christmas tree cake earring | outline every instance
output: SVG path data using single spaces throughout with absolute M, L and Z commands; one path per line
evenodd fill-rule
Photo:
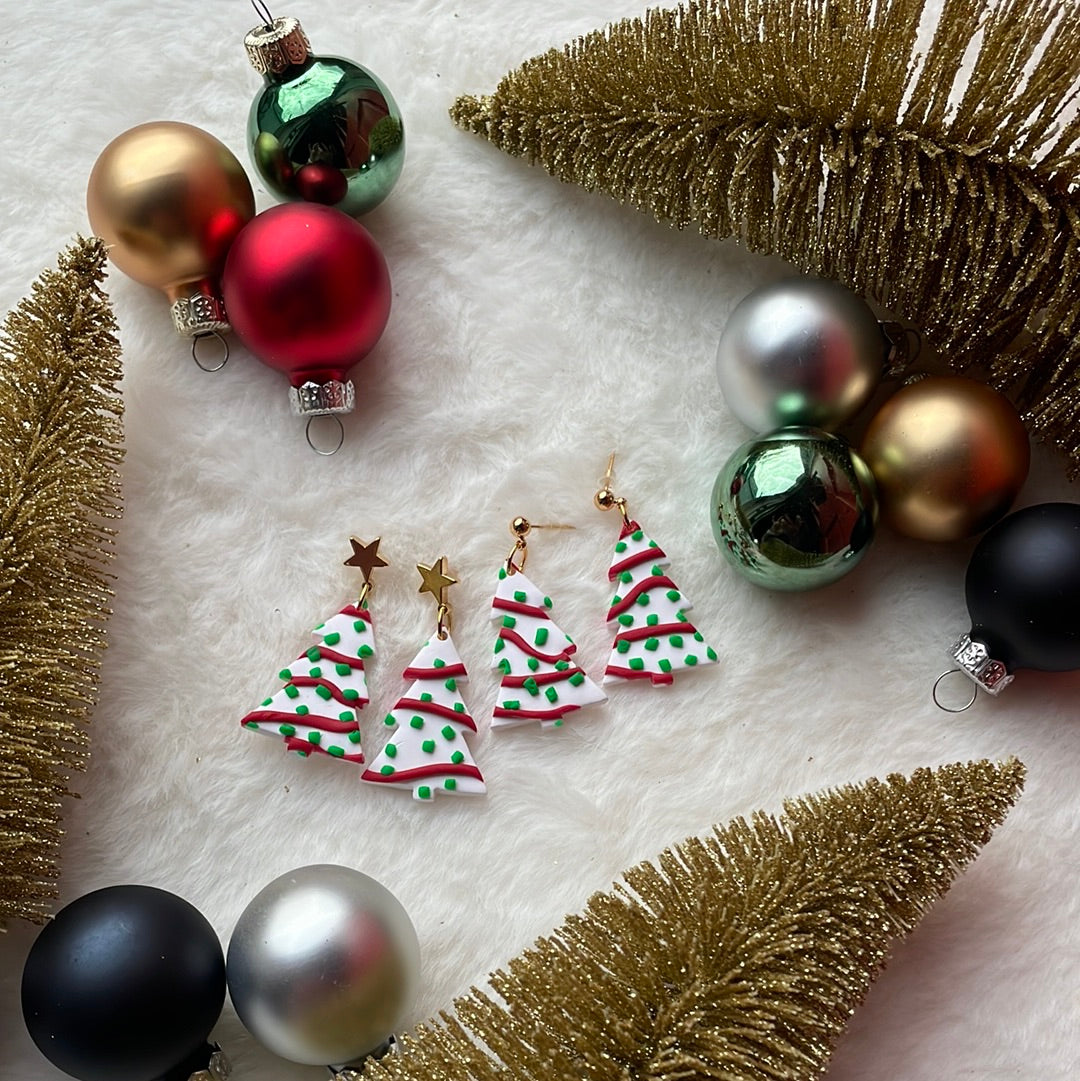
M 606 694 L 571 660 L 577 645 L 551 619 L 552 601 L 523 574 L 527 553 L 527 536 L 533 527 L 525 518 L 516 517 L 509 526 L 516 542 L 499 574 L 499 582 L 492 606 L 491 618 L 500 622 L 492 666 L 501 671 L 500 697 L 493 714 L 492 728 L 509 727 L 537 721 L 546 729 L 562 726 L 568 713 L 606 700 Z
M 446 556 L 429 565 L 417 564 L 422 580 L 419 593 L 429 593 L 437 600 L 436 632 L 424 645 L 402 675 L 414 681 L 385 719 L 385 724 L 398 728 L 361 780 L 366 782 L 411 789 L 415 800 L 432 801 L 435 791 L 456 794 L 483 794 L 487 787 L 465 739 L 478 730 L 463 701 L 459 685 L 467 680 L 467 672 L 450 635 L 451 611 L 445 591 L 457 581 L 447 574 Z
M 664 552 L 629 516 L 625 498 L 615 495 L 612 489 L 614 457 L 612 453 L 599 491 L 594 496 L 595 506 L 604 511 L 618 509 L 622 518 L 622 527 L 608 574 L 609 579 L 618 584 L 606 619 L 619 623 L 603 682 L 650 679 L 653 684 L 671 684 L 678 670 L 714 663 L 718 656 L 685 615 L 692 606 L 675 584 L 662 570 L 669 562 Z
M 244 727 L 284 739 L 287 749 L 306 757 L 314 751 L 357 764 L 364 762 L 357 714 L 368 702 L 364 662 L 374 654 L 373 620 L 366 606 L 372 589 L 371 576 L 374 569 L 389 565 L 378 555 L 379 537 L 367 545 L 352 537 L 353 554 L 344 564 L 362 570 L 364 580 L 356 605 L 349 605 L 311 632 L 320 641 L 278 674 L 286 685 L 240 721 Z

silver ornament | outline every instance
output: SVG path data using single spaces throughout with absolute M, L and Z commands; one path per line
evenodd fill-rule
M 802 277 L 782 280 L 759 288 L 743 299 L 731 313 L 717 348 L 717 370 L 722 393 L 733 414 L 753 431 L 764 432 L 787 426 L 806 426 L 832 430 L 854 415 L 869 398 L 881 376 L 888 347 L 878 321 L 865 301 L 837 282 Z
M 302 1064 L 340 1065 L 359 1059 L 383 1045 L 415 997 L 420 966 L 418 937 L 404 908 L 389 890 L 367 875 L 340 865 L 312 865 L 293 870 L 270 883 L 244 908 L 231 937 L 227 958 L 227 978 L 232 1002 L 241 1021 L 268 1049 L 284 1058 Z
M 712 528 L 719 548 L 738 572 L 757 585 L 776 590 L 807 590 L 831 583 L 852 570 L 864 555 L 874 535 L 877 513 L 874 479 L 868 467 L 843 439 L 817 429 L 789 428 L 750 440 L 736 450 L 717 476 L 712 498 Z

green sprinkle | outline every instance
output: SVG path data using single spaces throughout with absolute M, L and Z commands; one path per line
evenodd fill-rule
M 644 660 L 641 658 L 631 658 L 629 661 L 629 668 L 634 671 L 640 671 L 644 669 Z
M 503 709 L 514 711 L 520 710 L 521 706 L 520 700 L 507 700 L 502 703 Z
M 501 638 L 497 638 L 495 642 L 493 652 L 497 654 L 502 651 L 505 647 L 505 641 Z
M 649 548 L 658 548 L 658 544 L 654 540 L 650 539 L 648 545 Z
M 343 757 L 345 753 L 344 749 L 337 745 L 332 745 L 326 749 L 330 755 L 336 757 Z
M 644 649 L 648 651 L 653 652 L 657 650 L 659 646 L 659 639 L 655 638 L 648 638 L 644 643 Z
M 513 616 L 505 615 L 502 620 L 502 626 L 507 629 L 513 629 L 516 625 L 516 620 Z
M 580 686 L 585 680 L 585 675 L 581 672 L 576 672 L 569 677 L 568 681 L 571 686 Z
M 349 701 L 354 701 L 359 699 L 360 695 L 359 691 L 354 688 L 347 688 L 342 693 L 344 698 Z
M 299 697 L 300 691 L 295 685 L 289 684 L 284 688 L 286 696 L 292 699 Z
M 298 748 L 296 752 L 299 756 L 305 758 L 309 757 L 309 751 L 304 749 L 300 749 Z
M 448 691 L 453 692 L 457 690 L 457 684 L 455 679 L 452 677 L 446 680 L 444 686 Z
M 446 666 L 446 662 L 440 658 L 436 658 L 433 662 L 433 669 L 440 669 Z
M 325 625 L 325 621 L 324 623 L 321 623 L 314 628 L 314 631 L 321 631 Z
M 644 534 L 642 530 L 638 529 L 633 532 L 631 536 L 634 541 L 639 542 L 644 539 Z
M 457 787 L 457 783 L 456 779 L 452 778 L 447 778 L 444 782 L 444 788 L 449 791 L 454 791 Z
M 369 646 L 365 644 L 360 647 L 358 651 L 358 656 L 362 658 L 369 658 L 374 655 L 374 650 Z
M 455 751 L 451 756 L 451 762 L 455 764 L 460 764 L 464 761 L 465 757 L 462 751 Z
M 700 643 L 704 641 L 703 635 L 699 632 L 695 632 L 693 638 Z
M 559 698 L 557 690 L 554 686 L 548 686 L 545 691 L 545 696 L 551 703 L 555 703 Z
M 626 551 L 628 546 L 625 542 L 620 540 L 615 546 L 615 552 L 620 554 Z
M 453 708 L 454 711 L 460 713 L 465 713 L 465 707 L 462 702 L 455 702 Z
M 637 598 L 637 603 L 642 606 L 647 606 L 650 602 L 649 594 L 643 591 Z
M 535 679 L 530 677 L 523 681 L 523 686 L 530 694 L 535 696 L 539 694 L 539 688 Z
M 663 571 L 661 565 L 653 565 L 651 572 L 653 576 L 659 577 L 663 575 Z
M 627 653 L 631 647 L 630 641 L 625 639 L 620 639 L 616 644 L 616 650 L 621 654 Z
M 691 667 L 696 665 L 698 662 L 697 656 L 688 653 L 684 659 L 686 664 Z
M 501 581 L 507 577 L 507 573 L 505 568 L 500 568 L 498 575 L 498 579 Z
M 527 665 L 531 671 L 536 672 L 540 666 L 540 661 L 535 657 L 530 656 L 527 661 Z
M 317 695 L 324 700 L 329 701 L 332 697 L 332 693 L 330 689 L 324 685 L 320 684 L 315 689 Z
M 295 726 L 288 724 L 283 724 L 279 726 L 279 733 L 285 737 L 290 737 L 295 736 L 297 730 L 296 730 Z
M 426 703 L 433 701 L 433 697 L 431 693 L 425 692 L 420 695 L 420 701 Z
M 561 717 L 553 722 L 553 727 L 561 727 L 565 724 Z
M 322 736 L 321 732 L 313 731 L 308 734 L 307 738 L 309 742 L 315 745 L 319 745 L 321 742 Z
M 357 745 L 361 743 L 361 734 L 359 730 L 354 730 L 349 732 L 347 737 L 352 744 Z
M 278 673 L 278 678 L 283 681 L 287 681 L 292 678 L 292 674 L 291 669 L 285 668 Z
M 455 739 L 457 734 L 455 729 L 450 725 L 446 725 L 441 730 L 442 737 L 448 741 L 452 741 Z
M 672 589 L 672 590 L 667 591 L 666 595 L 669 600 L 673 602 L 677 602 L 681 597 L 680 593 L 676 590 Z
M 658 625 L 659 621 L 659 615 L 655 613 L 651 613 L 647 618 L 645 623 L 649 626 L 654 626 Z
M 538 627 L 535 633 L 534 639 L 535 643 L 538 647 L 544 646 L 547 642 L 549 637 L 549 629 L 546 627 Z
M 672 669 L 672 665 L 669 659 L 665 658 L 661 658 L 658 663 L 660 670 L 665 673 L 670 673 Z
M 308 715 L 310 711 L 308 706 L 301 704 L 296 707 L 295 712 L 299 715 L 303 716 Z
M 260 726 L 259 726 L 258 722 L 252 721 L 248 721 L 245 726 L 250 729 L 258 731 Z M 291 734 L 293 733 L 288 733 L 282 732 L 282 734 Z M 285 726 L 281 726 L 284 728 Z
M 679 649 L 683 648 L 684 644 L 683 636 L 678 634 L 671 634 L 668 640 L 673 647 Z
M 543 603 L 545 607 L 549 609 L 553 607 L 553 602 L 549 596 L 545 596 L 543 599 Z
M 338 719 L 344 722 L 350 722 L 355 721 L 355 715 L 350 711 L 347 710 L 339 713 Z
M 315 666 L 317 667 L 312 667 L 309 671 L 309 676 L 313 678 L 322 678 L 322 668 Z
M 430 754 L 434 752 L 435 748 L 435 741 L 430 739 L 422 742 L 421 747 L 424 752 Z
M 676 614 L 676 620 L 679 622 L 689 622 L 689 621 L 684 611 L 679 610 Z
M 344 677 L 349 675 L 351 671 L 350 665 L 343 663 L 338 663 L 335 667 L 336 673 L 340 676 Z
M 527 600 L 527 592 L 519 590 L 514 592 L 513 597 L 514 601 L 521 603 L 525 603 Z
M 385 764 L 380 768 L 380 773 L 384 776 L 390 776 L 395 772 L 395 768 L 389 764 Z
M 416 791 L 419 798 L 425 800 L 430 799 L 432 795 L 431 788 L 425 785 L 426 786 L 419 786 Z
M 556 662 L 554 666 L 557 671 L 564 671 L 570 667 L 570 662 L 564 659 Z
M 306 651 L 306 655 L 309 660 L 313 662 L 319 661 L 321 657 L 321 652 L 318 646 L 312 646 Z
M 416 730 L 421 730 L 424 726 L 424 720 L 419 716 L 413 716 L 410 721 L 410 727 Z
M 264 707 L 272 704 L 273 700 L 271 697 L 267 697 L 261 704 Z
M 394 713 L 388 713 L 384 719 L 384 724 L 387 726 L 393 726 L 397 723 L 393 714 Z
M 618 617 L 618 621 L 621 625 L 629 627 L 634 623 L 634 617 L 628 613 L 623 613 Z
M 337 644 L 340 642 L 341 636 L 339 632 L 332 632 L 324 636 L 324 642 L 328 645 L 332 646 Z
M 627 584 L 631 583 L 633 580 L 633 576 L 630 571 L 624 571 L 619 574 L 619 579 L 622 583 Z
M 508 659 L 504 658 L 499 663 L 497 667 L 502 671 L 504 675 L 510 675 L 511 671 L 511 665 Z
M 718 659 L 717 654 L 711 647 L 707 647 L 707 656 L 710 661 L 715 661 Z
M 613 606 L 621 603 L 622 599 L 617 593 L 612 600 L 612 604 Z
M 361 619 L 356 619 L 353 624 L 353 628 L 356 633 L 366 633 L 366 625 L 365 621 Z

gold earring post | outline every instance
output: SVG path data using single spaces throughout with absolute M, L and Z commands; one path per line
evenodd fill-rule
M 600 482 L 600 487 L 594 496 L 594 503 L 597 508 L 603 511 L 618 509 L 625 525 L 630 526 L 630 521 L 626 500 L 620 496 L 616 496 L 612 488 L 614 473 L 615 452 L 612 452 L 609 458 L 606 471 Z
M 458 581 L 447 573 L 447 556 L 442 556 L 430 565 L 416 564 L 422 580 L 418 593 L 430 593 L 437 601 L 437 633 L 440 640 L 444 640 L 448 637 L 451 627 L 451 608 L 446 598 L 447 589 Z
M 378 537 L 373 541 L 366 544 L 355 537 L 350 537 L 350 543 L 354 553 L 344 561 L 344 565 L 359 568 L 362 572 L 364 579 L 357 602 L 357 607 L 364 610 L 373 588 L 371 578 L 372 572 L 378 568 L 389 566 L 388 562 L 378 554 L 378 548 L 382 537 Z
M 531 529 L 544 529 L 563 530 L 577 528 L 572 525 L 559 523 L 539 524 L 533 524 L 522 516 L 516 516 L 511 522 L 509 527 L 511 534 L 515 539 L 515 543 L 506 560 L 506 572 L 510 575 L 524 570 L 528 552 L 526 538 Z M 520 556 L 519 562 L 514 563 L 515 556 Z

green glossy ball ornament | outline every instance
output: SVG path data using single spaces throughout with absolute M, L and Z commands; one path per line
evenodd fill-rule
M 406 150 L 401 113 L 385 85 L 372 73 L 349 59 L 314 55 L 299 21 L 285 16 L 251 30 L 244 40 L 251 65 L 264 77 L 265 85 L 252 104 L 247 133 L 249 150 L 258 174 L 273 194 L 286 201 L 307 201 L 332 206 L 354 217 L 366 214 L 385 199 L 401 174 Z
M 877 500 L 873 477 L 868 467 L 843 438 L 812 428 L 785 428 L 748 441 L 738 448 L 719 472 L 712 494 L 712 527 L 719 549 L 740 575 L 763 588 L 788 591 L 810 590 L 834 582 L 855 568 L 873 540 L 877 517 Z

